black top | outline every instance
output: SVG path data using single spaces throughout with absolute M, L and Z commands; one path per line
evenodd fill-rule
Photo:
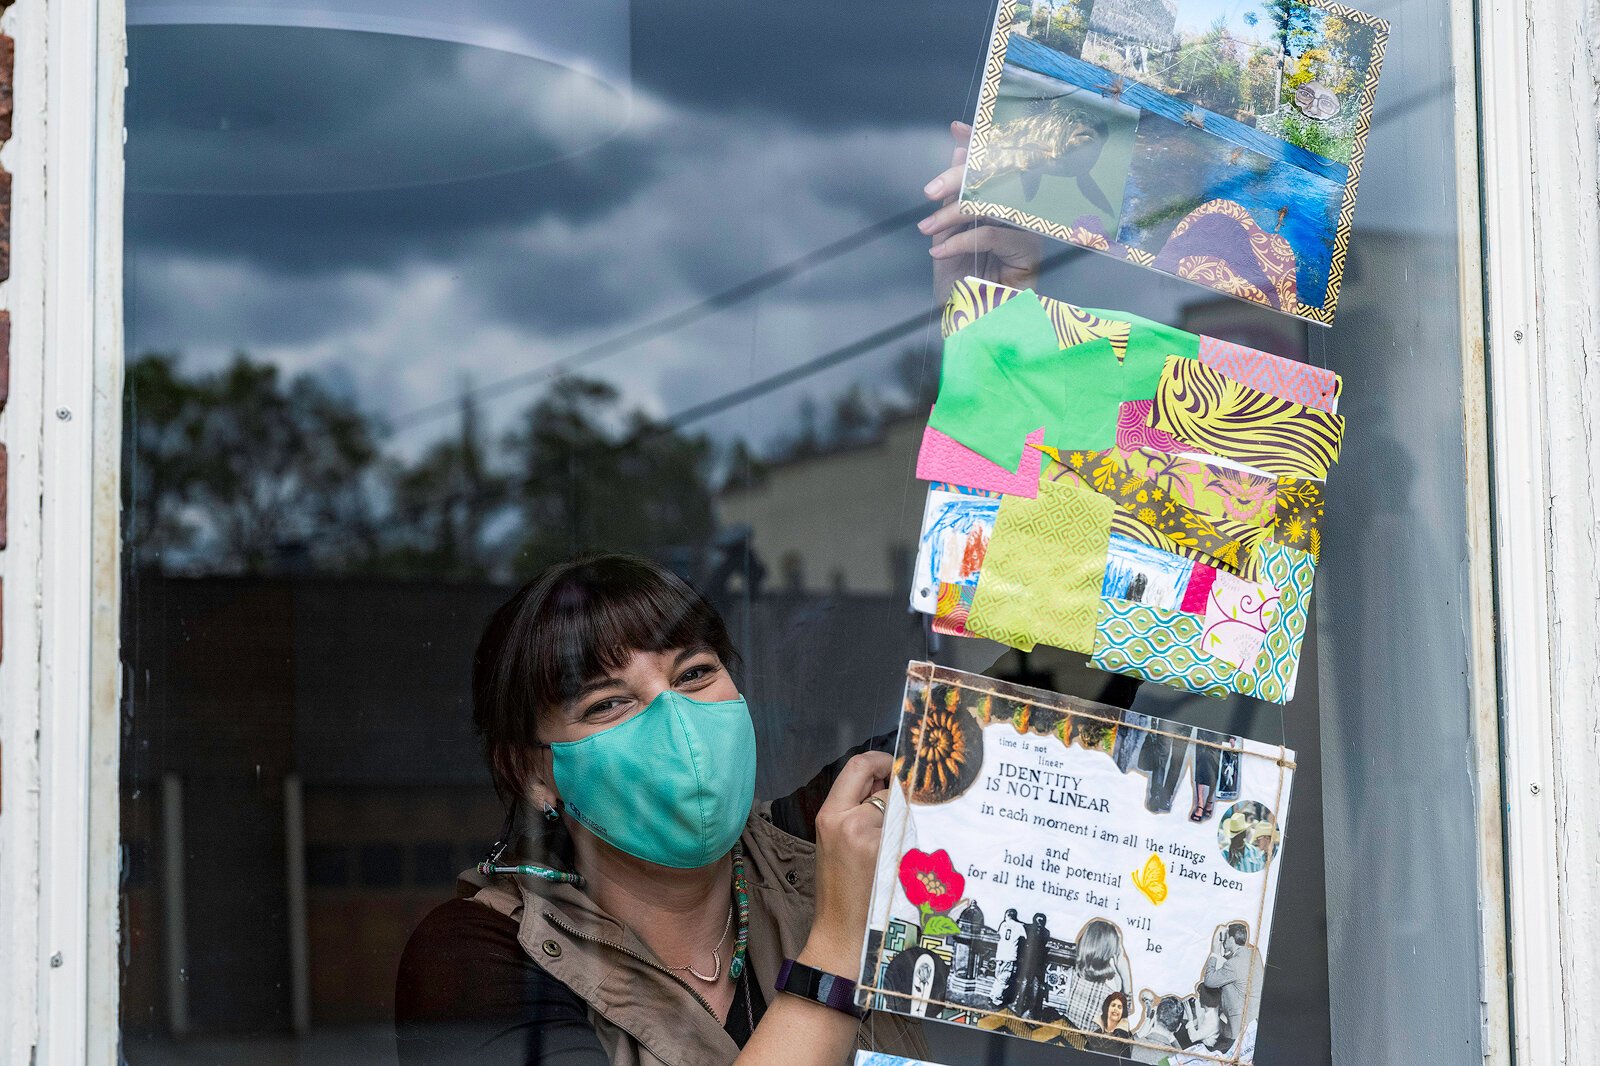
M 440 1066 L 459 1063 L 486 1066 L 607 1066 L 609 1059 L 589 1021 L 585 1002 L 531 959 L 518 943 L 518 922 L 471 899 L 455 899 L 432 910 L 410 937 L 398 967 L 396 995 L 396 1038 L 400 1066 Z M 892 750 L 893 733 L 877 737 L 845 754 L 794 793 L 772 802 L 771 821 L 777 827 L 801 839 L 814 840 L 815 816 L 845 761 L 862 750 Z M 759 1023 L 767 1002 L 748 965 L 726 1019 L 724 1030 L 742 1048 L 751 1036 L 751 1017 Z

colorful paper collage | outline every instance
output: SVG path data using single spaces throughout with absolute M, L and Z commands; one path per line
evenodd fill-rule
M 1189 450 L 1187 445 L 1171 435 L 1152 428 L 1149 423 L 1153 400 L 1124 401 L 1120 406 L 1116 435 L 1116 447 L 1126 450 L 1145 448 L 1166 453 L 1176 453 Z
M 1269 968 L 1270 942 L 1294 777 L 1294 754 L 1285 748 L 916 661 L 908 669 L 881 846 L 876 863 L 856 992 L 858 1006 L 1139 1062 L 1251 1066 Z M 867 1056 L 857 1066 L 889 1066 Z
M 1330 0 L 1243 0 L 1217 13 L 1202 0 L 1063 0 L 1059 3 L 1001 0 L 990 39 L 960 198 L 963 211 L 1009 223 L 1323 325 L 1333 323 L 1350 240 L 1357 189 L 1388 32 L 1385 20 Z M 1195 77 L 1196 62 L 1212 73 Z
M 919 458 L 918 473 L 936 480 L 927 500 L 910 602 L 941 634 L 988 637 L 1026 650 L 1044 644 L 1087 654 L 1094 666 L 1213 696 L 1239 692 L 1281 702 L 1293 696 L 1325 510 L 1319 475 L 1336 461 L 1344 427 L 1338 414 L 1247 385 L 1204 363 L 1203 352 L 1237 363 L 1258 383 L 1333 406 L 1342 386 L 1336 375 L 1296 375 L 1271 353 L 1229 348 L 1116 311 L 1080 308 L 971 278 L 958 285 L 943 319 L 948 334 L 941 390 Z M 1124 324 L 1122 360 L 1105 335 L 1084 341 L 1059 329 L 1062 321 Z M 1088 424 L 1098 439 L 1124 440 L 1098 449 L 1059 446 Z M 1160 352 L 1161 374 L 1130 386 L 1138 360 Z

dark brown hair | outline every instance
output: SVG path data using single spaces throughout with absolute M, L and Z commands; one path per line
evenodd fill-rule
M 633 654 L 704 646 L 711 649 L 731 671 L 740 661 L 720 614 L 696 589 L 666 568 L 641 557 L 615 553 L 588 555 L 548 567 L 521 588 L 493 614 L 480 640 L 473 661 L 472 682 L 474 725 L 483 745 L 497 793 L 508 803 L 522 793 L 532 751 L 537 747 L 539 717 L 573 697 L 586 682 L 622 668 Z

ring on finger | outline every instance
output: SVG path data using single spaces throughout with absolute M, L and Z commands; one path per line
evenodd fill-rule
M 882 813 L 886 814 L 887 810 L 887 803 L 882 797 L 875 795 L 869 797 L 863 802 L 874 806 Z

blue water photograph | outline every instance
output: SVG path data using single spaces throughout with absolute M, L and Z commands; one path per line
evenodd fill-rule
M 1319 307 L 1324 304 L 1344 185 L 1229 142 L 1187 124 L 1146 112 L 1139 123 L 1117 240 L 1127 246 L 1159 255 L 1179 222 L 1202 204 L 1221 199 L 1244 207 L 1262 231 L 1282 236 L 1293 250 L 1298 297 L 1304 304 Z

